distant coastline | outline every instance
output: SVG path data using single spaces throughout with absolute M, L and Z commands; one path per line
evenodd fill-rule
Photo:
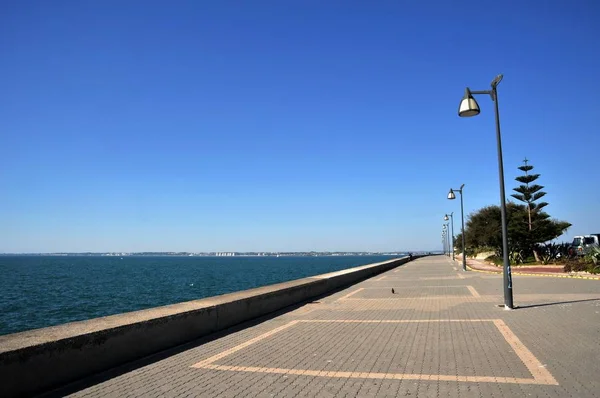
M 284 256 L 289 257 L 311 257 L 334 256 L 394 256 L 403 255 L 410 252 L 406 251 L 388 252 L 318 252 L 312 251 L 310 252 L 83 252 L 79 253 L 71 252 L 41 253 L 0 253 L 0 256 L 96 256 L 122 257 L 129 256 L 151 256 L 155 257 L 159 256 L 214 257 L 280 257 Z M 434 252 L 412 251 L 415 254 L 432 253 Z

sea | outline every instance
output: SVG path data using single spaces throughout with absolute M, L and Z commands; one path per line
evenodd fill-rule
M 150 308 L 209 297 L 302 278 L 387 260 L 394 257 L 386 256 L 270 256 L 248 257 L 152 256 L 21 256 L 0 256 L 0 335 L 4 335 L 76 321 Z

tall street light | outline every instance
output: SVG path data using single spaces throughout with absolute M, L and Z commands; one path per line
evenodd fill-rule
M 444 228 L 442 228 L 442 233 L 441 238 L 442 236 L 443 250 L 445 256 L 447 252 L 447 246 L 446 241 L 447 243 L 446 236 L 446 232 Z
M 443 224 L 442 227 L 442 237 L 444 241 L 444 245 L 446 249 L 444 252 L 444 255 L 448 255 L 449 253 L 449 247 L 447 243 L 447 235 L 448 233 L 446 224 Z
M 451 246 L 452 258 L 453 262 L 455 260 L 454 245 L 454 240 L 453 221 L 453 212 L 452 212 L 448 215 L 449 214 L 445 214 L 444 219 L 444 221 L 448 221 L 450 216 L 451 222 L 451 235 L 452 233 L 451 242 Z
M 443 253 L 445 256 L 445 242 L 444 233 L 442 229 L 441 241 L 443 249 Z
M 446 234 L 446 246 L 448 249 L 448 257 L 450 257 L 450 228 L 448 228 L 448 223 L 447 223 L 445 224 L 444 225 L 444 231 Z
M 462 226 L 461 230 L 462 242 L 462 267 L 463 271 L 466 271 L 466 265 L 465 242 L 465 234 L 464 223 L 463 200 L 463 189 L 465 184 L 462 184 L 459 189 L 450 189 L 447 198 L 450 200 L 454 200 L 456 197 L 454 191 L 459 191 L 461 198 L 461 222 Z
M 458 113 L 460 117 L 469 117 L 478 115 L 480 111 L 479 105 L 473 97 L 473 95 L 485 94 L 490 96 L 495 105 L 495 117 L 499 175 L 502 230 L 504 273 L 503 271 L 504 294 L 504 301 L 505 309 L 514 309 L 513 303 L 512 280 L 508 249 L 507 223 L 504 178 L 500 126 L 497 90 L 497 85 L 502 81 L 503 75 L 500 74 L 495 77 L 491 83 L 491 90 L 476 91 L 472 91 L 468 88 L 465 89 L 465 94 L 460 103 Z

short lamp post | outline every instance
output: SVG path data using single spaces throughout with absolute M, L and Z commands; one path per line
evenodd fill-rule
M 450 243 L 451 241 L 451 248 L 452 258 L 453 262 L 455 260 L 454 245 L 454 240 L 453 221 L 453 212 L 449 213 L 451 214 L 446 214 L 444 217 L 444 221 L 448 221 L 450 217 L 451 223 L 451 238 Z
M 461 222 L 462 228 L 461 226 L 462 246 L 462 267 L 463 271 L 466 271 L 466 265 L 465 242 L 465 235 L 464 222 L 463 199 L 463 189 L 465 184 L 462 184 L 459 189 L 450 189 L 447 198 L 451 200 L 457 199 L 454 192 L 456 191 L 460 193 L 461 201 Z
M 505 193 L 502 150 L 501 140 L 497 86 L 502 81 L 503 75 L 501 74 L 494 78 L 491 84 L 491 90 L 476 91 L 472 91 L 468 88 L 465 89 L 465 94 L 460 103 L 458 113 L 460 117 L 469 117 L 478 115 L 480 111 L 479 105 L 473 97 L 473 95 L 485 94 L 490 96 L 495 105 L 495 116 L 498 162 L 500 190 L 501 219 L 502 225 L 503 259 L 504 307 L 508 310 L 514 308 L 513 304 L 512 281 L 508 249 L 507 223 Z

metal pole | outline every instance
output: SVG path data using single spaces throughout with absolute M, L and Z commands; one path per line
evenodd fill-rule
M 496 136 L 497 142 L 500 190 L 501 212 L 502 232 L 503 254 L 503 269 L 504 301 L 505 309 L 513 309 L 512 279 L 509 258 L 508 246 L 506 205 L 505 198 L 505 191 L 501 139 L 499 115 L 499 110 L 497 92 L 497 83 L 492 83 L 492 98 L 495 104 Z
M 464 222 L 463 201 L 463 193 L 464 183 L 461 187 L 460 192 L 459 190 L 461 197 L 461 214 L 462 234 L 461 232 L 462 238 L 462 265 L 463 271 L 466 271 L 466 264 L 465 243 L 465 235 Z
M 445 231 L 443 232 L 442 233 L 442 240 L 444 243 L 444 256 L 448 254 L 448 251 L 446 247 L 446 235 Z
M 444 242 L 445 252 L 444 250 L 444 255 L 447 256 L 448 252 L 447 243 L 446 232 L 445 228 L 442 236 Z
M 452 258 L 453 262 L 455 260 L 454 245 L 454 239 L 453 222 L 453 211 L 450 215 L 451 219 L 451 228 L 452 238 L 451 240 L 452 244 L 451 248 L 452 252 Z
M 451 246 L 450 243 L 450 234 L 449 223 L 446 223 L 446 231 L 447 231 L 446 235 L 447 241 L 448 253 L 448 257 L 450 257 Z
M 445 232 L 442 235 L 442 236 L 444 247 L 444 255 L 448 254 L 447 253 L 446 237 Z
M 444 235 L 442 233 L 442 237 L 443 251 L 444 256 L 446 252 L 445 243 Z

